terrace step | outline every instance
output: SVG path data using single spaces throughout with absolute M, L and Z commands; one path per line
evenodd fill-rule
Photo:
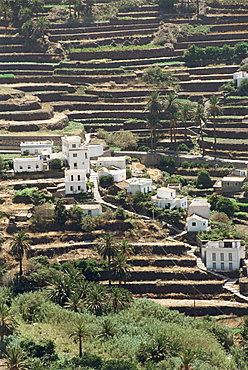
M 29 70 L 1 70 L 1 67 L 0 69 L 0 74 L 14 74 L 15 77 L 20 76 L 51 76 L 53 75 L 53 71 L 49 71 L 43 70 L 45 71 Z
M 226 40 L 238 39 L 236 40 L 248 38 L 248 34 L 247 30 L 240 30 L 242 31 L 230 32 L 222 32 L 224 33 L 216 32 L 212 32 L 205 34 L 200 34 L 188 36 L 186 38 L 184 37 L 178 39 L 178 44 L 185 42 L 194 42 L 192 43 L 199 42 L 212 41 L 217 39 Z
M 218 39 L 214 39 L 210 41 L 206 40 L 207 41 L 191 41 L 179 42 L 174 45 L 175 49 L 186 50 L 188 47 L 189 46 L 193 44 L 198 47 L 204 48 L 210 46 L 216 46 L 221 47 L 225 45 L 235 46 L 238 42 L 247 42 L 247 39 L 237 39 L 231 38 L 229 39 L 224 39 L 226 40 Z M 221 37 L 220 33 L 219 36 L 220 37 Z
M 137 35 L 152 35 L 157 29 L 157 25 L 153 26 L 155 27 L 145 28 L 137 28 L 134 30 L 124 30 L 100 32 L 85 33 L 85 32 L 69 34 L 55 34 L 49 37 L 50 40 L 54 42 L 61 41 L 65 41 L 73 43 L 77 40 L 97 40 L 95 41 L 99 43 L 99 39 L 103 38 L 106 40 L 112 40 L 119 37 L 129 36 L 137 37 Z
M 142 23 L 133 25 L 133 24 L 128 25 L 118 24 L 110 24 L 94 26 L 86 26 L 65 28 L 49 28 L 49 33 L 51 36 L 58 35 L 67 34 L 67 35 L 71 34 L 84 33 L 85 35 L 98 33 L 99 33 L 100 36 L 102 33 L 106 33 L 108 35 L 113 32 L 130 31 L 138 29 L 142 29 L 157 28 L 159 24 L 159 21 L 151 23 Z
M 4 84 L 1 86 L 12 87 L 10 88 L 21 90 L 25 92 L 45 91 L 66 91 L 70 93 L 74 93 L 76 89 L 71 85 L 69 84 L 64 84 L 60 83 L 56 84 L 51 83 L 51 84 L 28 83 L 14 83 L 12 84 L 4 85 Z
M 95 102 L 87 103 L 89 102 L 64 101 L 61 101 L 57 102 L 51 102 L 55 110 L 56 111 L 60 112 L 64 110 L 71 110 L 71 111 L 75 110 L 94 111 L 94 110 L 99 111 L 118 111 L 120 110 L 125 111 L 138 110 L 142 111 L 144 108 L 144 104 L 140 103 L 130 103 L 126 104 L 122 102 L 121 104 L 111 104 L 103 102 Z
M 122 18 L 123 17 L 140 18 L 147 18 L 149 19 L 151 17 L 155 18 L 155 17 L 159 18 L 161 13 L 158 11 L 154 11 L 148 10 L 150 11 L 145 11 L 127 12 L 121 13 L 120 11 L 118 14 L 118 19 Z
M 59 65 L 58 64 L 48 63 L 50 64 L 42 63 L 22 62 L 21 63 L 21 64 L 17 62 L 5 62 L 7 63 L 1 62 L 0 65 L 0 70 L 17 70 L 17 72 L 20 68 L 23 70 L 32 70 L 41 71 L 45 70 L 49 71 L 53 71 L 55 66 Z
M 16 54 L 10 53 L 3 53 L 5 54 L 0 54 L 0 63 L 5 62 L 44 62 L 44 63 L 60 61 L 62 56 L 56 55 L 40 53 L 32 53 L 28 54 L 24 53 L 14 53 Z
M 75 119 L 80 120 L 78 119 L 95 118 L 105 118 L 109 117 L 116 118 L 123 118 L 127 119 L 130 118 L 145 119 L 145 112 L 143 111 L 133 111 L 128 110 L 122 111 L 115 111 L 103 110 L 105 111 L 99 110 L 101 111 L 72 111 L 67 113 L 67 114 L 70 119 Z

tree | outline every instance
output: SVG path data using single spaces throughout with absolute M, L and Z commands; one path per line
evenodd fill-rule
M 119 253 L 114 257 L 112 265 L 112 274 L 113 278 L 119 281 L 119 287 L 123 281 L 124 283 L 130 274 L 131 267 L 127 262 L 127 257 L 123 254 Z
M 61 160 L 59 158 L 55 158 L 51 160 L 50 165 L 50 169 L 55 170 L 61 170 L 62 166 L 61 164 Z
M 121 244 L 119 245 L 119 249 L 120 253 L 124 255 L 128 258 L 130 257 L 133 252 L 133 247 L 128 241 L 124 240 L 123 240 Z
M 111 307 L 115 314 L 118 311 L 127 307 L 131 304 L 132 300 L 132 295 L 128 290 L 118 287 L 113 287 L 110 292 L 109 303 L 111 306 Z
M 81 220 L 81 227 L 82 231 L 88 232 L 88 233 L 94 230 L 96 226 L 96 222 L 93 216 L 89 215 L 84 215 Z
M 103 175 L 99 177 L 99 182 L 101 187 L 106 188 L 112 186 L 114 183 L 114 177 L 110 174 L 105 176 Z
M 106 340 L 113 337 L 115 333 L 115 329 L 113 324 L 111 320 L 112 319 L 107 318 L 103 320 L 101 324 L 101 328 L 97 335 L 97 338 L 100 338 Z
M 3 356 L 6 362 L 7 368 L 7 369 L 12 370 L 28 370 L 27 364 L 26 363 L 24 359 L 25 357 L 24 351 L 17 345 L 12 345 L 14 346 L 8 346 Z
M 180 365 L 180 369 L 183 370 L 193 370 L 193 368 L 190 363 L 192 362 L 192 361 L 196 356 L 196 352 L 194 350 L 190 349 L 187 350 L 185 350 L 180 356 L 180 360 L 181 358 L 182 364 Z
M 181 105 L 178 99 L 177 100 L 177 95 L 174 93 L 170 93 L 165 97 L 164 102 L 164 110 L 166 118 L 169 119 L 170 125 L 170 138 L 171 144 L 173 141 L 173 136 L 175 139 L 175 128 L 177 121 L 179 118 L 179 110 Z
M 187 122 L 191 117 L 192 119 L 193 109 L 193 104 L 191 102 L 187 101 L 181 105 L 180 114 L 181 112 L 181 119 L 184 125 L 184 135 L 186 141 L 187 139 Z
M 40 34 L 41 36 L 44 41 L 44 37 L 45 31 L 49 26 L 50 25 L 50 21 L 44 17 L 40 17 L 42 18 L 38 18 L 34 26 L 35 30 L 35 32 L 39 38 Z
M 199 170 L 196 181 L 196 185 L 199 187 L 205 188 L 209 188 L 212 187 L 212 182 L 209 174 L 208 171 L 204 170 L 200 171 Z
M 83 215 L 85 215 L 84 211 L 77 205 L 72 205 L 74 206 L 70 208 L 68 217 L 69 217 L 70 220 L 80 226 L 81 224 L 82 219 Z
M 233 216 L 237 209 L 233 203 L 229 198 L 221 197 L 216 204 L 216 210 L 219 212 L 224 212 L 229 218 L 233 217 Z
M 54 209 L 51 203 L 45 203 L 34 207 L 34 209 L 31 221 L 35 226 L 37 228 L 42 231 L 43 230 L 49 230 L 50 223 L 51 224 L 54 220 Z
M 208 101 L 208 114 L 213 118 L 214 128 L 214 152 L 216 157 L 217 140 L 216 135 L 216 117 L 222 115 L 222 109 L 219 104 L 220 104 L 220 100 L 218 96 L 216 95 L 212 95 Z
M 110 233 L 106 233 L 103 237 L 99 238 L 97 244 L 97 248 L 98 252 L 103 259 L 108 261 L 107 262 L 108 274 L 109 281 L 109 285 L 111 285 L 111 263 L 113 259 L 117 254 L 118 250 L 118 248 L 114 239 L 113 235 Z
M 65 207 L 64 202 L 62 199 L 56 199 L 55 204 L 54 214 L 55 222 L 59 225 L 63 227 L 64 227 L 66 222 L 68 218 L 68 212 Z
M 11 249 L 11 253 L 15 256 L 18 261 L 19 259 L 19 273 L 21 277 L 23 273 L 23 258 L 24 256 L 30 248 L 29 239 L 29 238 L 25 231 L 24 230 L 20 230 L 15 236 L 10 245 Z
M 79 321 L 78 323 L 70 335 L 70 337 L 74 338 L 75 342 L 78 342 L 79 344 L 79 358 L 82 358 L 82 342 L 84 338 L 88 335 L 88 332 L 86 327 L 82 321 Z
M 98 316 L 102 316 L 103 312 L 107 305 L 107 300 L 106 287 L 101 284 L 94 283 L 89 291 L 88 295 L 86 298 L 86 305 L 87 309 L 93 313 Z
M 14 330 L 14 320 L 11 315 L 10 312 L 9 308 L 6 303 L 2 302 L 0 302 L 0 337 L 1 341 L 3 341 L 4 336 L 8 336 L 12 334 Z
M 203 124 L 206 123 L 206 114 L 204 106 L 202 104 L 198 103 L 194 111 L 193 112 L 193 119 L 195 123 L 200 129 L 200 133 L 202 152 L 203 157 L 205 154 L 205 150 L 203 134 Z
M 147 117 L 147 125 L 150 131 L 151 141 L 151 150 L 156 149 L 156 130 L 160 125 L 159 113 L 162 112 L 163 108 L 163 103 L 158 91 L 153 91 L 150 96 L 147 102 L 145 107 L 145 111 L 148 112 Z

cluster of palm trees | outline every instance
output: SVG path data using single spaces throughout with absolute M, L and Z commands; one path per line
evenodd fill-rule
M 119 286 L 123 282 L 125 282 L 128 277 L 131 270 L 131 265 L 127 261 L 132 253 L 132 246 L 125 240 L 121 243 L 117 243 L 114 237 L 111 233 L 106 233 L 102 237 L 98 239 L 97 246 L 97 250 L 100 255 L 103 259 L 107 261 L 107 265 L 109 286 L 113 280 L 119 280 Z
M 189 121 L 194 125 L 197 125 L 200 129 L 200 137 L 203 154 L 205 154 L 204 141 L 204 135 L 203 128 L 208 119 L 212 118 L 214 126 L 214 151 L 216 155 L 216 144 L 217 140 L 216 135 L 216 118 L 222 114 L 222 109 L 220 105 L 220 98 L 216 95 L 212 95 L 205 104 L 192 102 L 188 100 L 186 101 L 181 101 L 178 97 L 176 93 L 172 92 L 168 94 L 164 97 L 160 96 L 159 91 L 153 91 L 148 99 L 144 110 L 147 112 L 147 126 L 150 130 L 151 144 L 151 149 L 155 151 L 157 142 L 156 133 L 157 129 L 162 126 L 160 120 L 161 115 L 164 114 L 164 118 L 169 121 L 170 135 L 170 141 L 176 143 L 177 139 L 176 135 L 179 122 L 182 123 L 184 127 L 184 138 L 186 141 L 188 137 L 187 132 L 187 125 Z

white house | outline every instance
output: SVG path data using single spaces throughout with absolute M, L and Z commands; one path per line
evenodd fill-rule
M 36 155 L 44 153 L 42 152 L 44 151 L 51 154 L 52 153 L 53 141 L 47 140 L 45 141 L 27 142 L 22 142 L 20 143 L 21 155 Z
M 188 215 L 191 216 L 195 214 L 202 217 L 208 220 L 210 219 L 210 207 L 211 207 L 210 203 L 207 202 L 207 200 L 198 198 L 200 199 L 195 198 L 197 199 L 193 199 L 189 206 Z
M 81 144 L 81 137 L 79 136 L 64 136 L 66 137 L 62 137 L 62 152 L 67 159 L 70 170 L 85 169 L 88 174 L 90 171 L 89 151 L 87 147 L 86 147 Z
M 230 271 L 239 269 L 241 262 L 241 260 L 245 258 L 245 246 L 241 244 L 241 240 L 227 239 L 219 241 L 209 241 L 205 244 L 202 245 L 201 250 L 202 257 L 205 263 L 207 268 L 210 269 L 220 271 Z
M 81 208 L 84 212 L 86 215 L 90 215 L 94 217 L 97 216 L 99 216 L 102 212 L 102 208 L 101 204 L 97 203 L 86 203 L 82 204 L 78 204 L 77 207 Z M 73 204 L 69 204 L 71 205 L 65 205 L 66 210 L 68 210 L 73 207 Z
M 14 158 L 13 161 L 13 165 L 14 171 L 15 173 L 28 172 L 37 172 L 46 171 L 50 168 L 48 168 L 48 164 L 44 162 L 41 155 L 38 156 L 34 158 Z
M 174 189 L 167 187 L 162 187 L 158 189 L 157 190 L 157 194 L 154 196 L 152 196 L 151 200 L 156 203 L 157 207 L 170 209 L 179 208 L 187 209 L 187 197 L 176 195 L 176 189 Z
M 231 193 L 240 192 L 242 191 L 242 187 L 245 181 L 246 181 L 246 177 L 238 176 L 226 176 L 221 179 L 222 188 L 222 193 Z
M 126 159 L 123 155 L 122 157 L 99 157 L 97 161 L 97 167 L 101 167 L 100 166 L 104 167 L 108 167 L 112 166 L 116 167 L 120 169 L 126 169 Z
M 113 167 L 110 169 L 105 167 L 101 167 L 97 172 L 99 177 L 103 176 L 112 175 L 113 177 L 114 182 L 118 182 L 126 180 L 126 169 L 113 168 Z
M 152 179 L 142 178 L 137 178 L 133 177 L 135 178 L 131 178 L 124 180 L 129 184 L 122 187 L 132 194 L 134 194 L 138 191 L 139 191 L 143 193 L 147 193 L 151 191 L 152 191 Z
M 197 215 L 198 214 L 194 214 L 190 216 L 188 216 L 186 221 L 187 223 L 187 230 L 188 232 L 192 232 L 207 231 L 208 225 L 208 219 L 202 217 Z
M 233 77 L 234 87 L 239 88 L 242 81 L 246 79 L 248 79 L 248 73 L 244 71 L 239 71 L 241 72 L 235 72 L 233 75 Z
M 87 189 L 86 184 L 87 183 L 86 170 L 84 169 L 74 169 L 72 170 L 65 170 L 65 194 L 77 194 L 82 192 L 86 192 Z

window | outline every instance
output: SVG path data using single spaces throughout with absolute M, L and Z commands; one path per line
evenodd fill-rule
M 204 222 L 201 224 L 204 226 L 207 224 Z
M 31 166 L 29 164 L 27 168 L 30 169 L 31 169 Z
M 80 175 L 78 175 L 78 181 L 80 181 Z
M 77 163 L 74 163 L 74 169 L 77 169 Z
M 228 256 L 228 260 L 231 261 L 232 261 L 232 253 L 229 253 Z
M 213 262 L 212 267 L 214 269 L 216 269 L 216 262 Z
M 39 165 L 36 165 L 36 169 L 40 168 L 39 167 Z
M 232 271 L 233 269 L 233 264 L 231 263 L 229 263 L 229 270 Z
M 192 226 L 196 226 L 196 222 L 192 222 Z
M 73 157 L 76 158 L 77 157 L 77 153 L 73 153 Z
M 22 165 L 21 167 L 20 165 L 19 169 L 23 169 Z
M 88 215 L 92 215 L 92 210 L 88 210 Z
M 80 185 L 79 187 L 78 185 L 78 191 L 82 190 L 81 189 Z
M 87 159 L 87 153 L 85 153 L 85 159 Z
M 216 261 L 216 253 L 212 253 L 212 260 L 215 261 Z
M 38 154 L 38 149 L 35 149 L 34 153 L 35 151 L 35 154 Z
M 71 181 L 73 181 L 73 175 L 71 175 Z
M 72 144 L 72 148 L 76 148 L 76 144 Z
M 73 186 L 70 186 L 70 191 L 74 192 L 73 191 Z
M 224 268 L 224 262 L 221 262 L 221 269 L 223 272 Z
M 224 261 L 224 253 L 220 253 L 220 260 L 223 261 Z

